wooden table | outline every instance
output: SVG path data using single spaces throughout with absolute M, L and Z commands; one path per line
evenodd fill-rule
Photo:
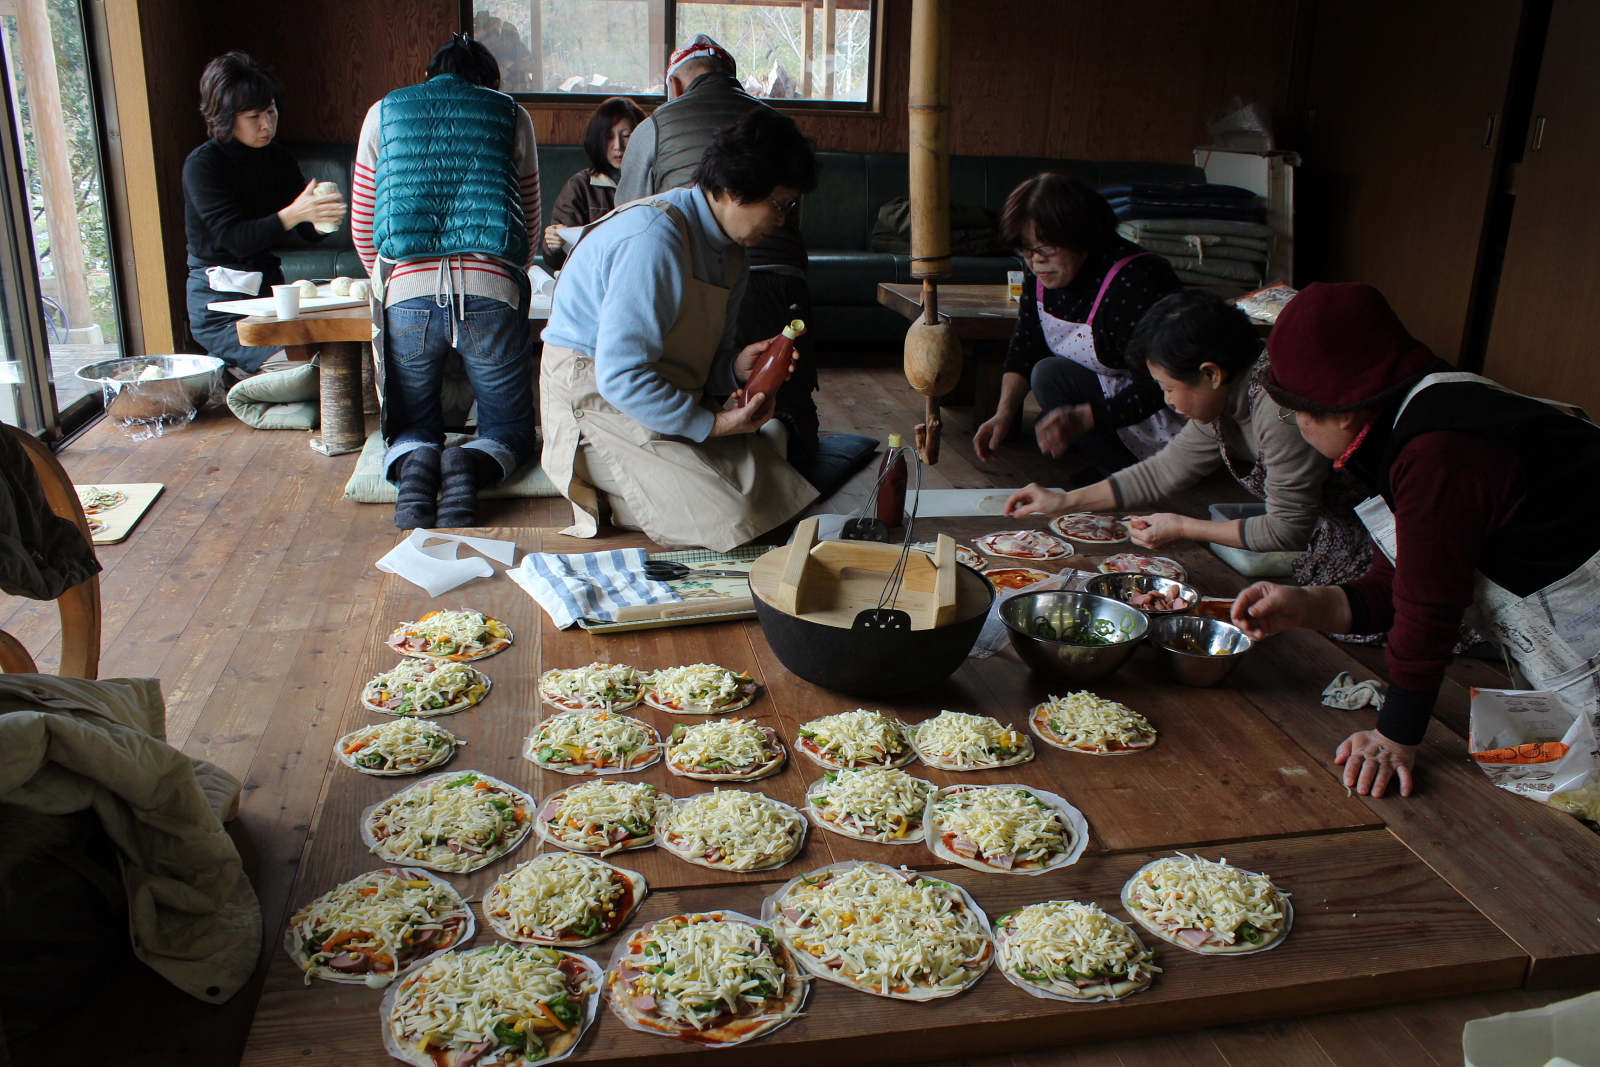
M 272 347 L 319 346 L 320 436 L 311 438 L 311 447 L 328 456 L 361 450 L 366 439 L 363 411 L 363 378 L 370 382 L 372 370 L 363 357 L 364 346 L 373 338 L 372 315 L 367 307 L 312 312 L 291 320 L 254 316 L 242 318 L 236 328 L 243 345 Z
M 1057 791 L 1084 812 L 1092 831 L 1087 853 L 1072 867 L 1039 877 L 992 876 L 948 867 L 920 846 L 880 846 L 812 830 L 800 857 L 779 870 L 732 876 L 692 866 L 652 847 L 613 859 L 648 876 L 653 890 L 636 923 L 691 909 L 729 907 L 753 913 L 774 886 L 800 872 L 842 859 L 870 859 L 949 871 L 992 916 L 1033 901 L 1056 898 L 1092 899 L 1118 914 L 1117 889 L 1133 871 L 1156 855 L 1176 848 L 1271 873 L 1296 901 L 1295 928 L 1280 948 L 1250 958 L 1202 957 L 1159 944 L 1160 975 L 1151 989 L 1120 1002 L 1075 1007 L 1028 997 L 993 970 L 960 998 L 926 1004 L 884 1001 L 818 980 L 805 1017 L 758 1042 L 716 1054 L 737 1064 L 893 1063 L 952 1057 L 1311 1013 L 1481 990 L 1565 985 L 1600 980 L 1600 840 L 1569 817 L 1493 788 L 1466 758 L 1462 739 L 1436 722 L 1428 732 L 1419 796 L 1378 800 L 1348 796 L 1327 763 L 1336 742 L 1373 716 L 1321 707 L 1320 690 L 1338 669 L 1371 675 L 1319 634 L 1294 633 L 1267 640 L 1220 688 L 1191 690 L 1168 682 L 1147 648 L 1093 690 L 1143 710 L 1162 732 L 1158 746 L 1135 757 L 1104 759 L 1039 746 L 1038 759 L 1018 767 L 958 776 L 915 764 L 909 770 L 940 785 L 959 781 L 1018 782 Z M 866 704 L 914 722 L 948 707 L 1017 721 L 1050 691 L 1007 651 L 967 663 L 947 682 L 911 697 L 866 701 L 806 684 L 783 669 L 754 621 L 599 636 L 552 629 L 530 597 L 500 574 L 468 584 L 439 601 L 393 576 L 381 587 L 364 670 L 373 674 L 395 662 L 381 640 L 393 626 L 435 606 L 472 606 L 503 618 L 517 634 L 513 647 L 480 665 L 497 683 L 483 706 L 440 720 L 467 743 L 450 767 L 491 773 L 542 797 L 575 781 L 522 760 L 521 741 L 544 715 L 534 689 L 542 669 L 606 660 L 650 668 L 707 660 L 749 670 L 767 689 L 745 714 L 774 727 L 790 743 L 800 722 Z M 377 991 L 317 981 L 307 987 L 270 930 L 272 949 L 266 986 L 243 1062 L 250 1067 L 314 1062 L 369 1067 L 391 1062 L 380 1046 Z M 350 772 L 330 757 L 329 778 L 292 899 L 295 908 L 341 881 L 380 865 L 358 839 L 359 813 L 405 783 Z M 626 1029 L 604 1008 L 577 1058 L 641 1064 L 698 1048 Z M 646 544 L 638 535 L 577 542 L 546 529 L 474 530 L 515 541 L 523 551 L 581 551 Z M 1231 594 L 1244 581 L 1201 548 L 1177 551 L 1202 593 Z M 746 786 L 795 804 L 820 771 L 792 752 L 790 764 L 777 776 Z M 475 899 L 502 872 L 540 850 L 532 840 L 485 870 L 450 880 Z M 950 519 L 919 524 L 919 538 L 938 528 L 965 538 L 1002 527 L 1003 519 Z M 680 797 L 712 786 L 669 776 L 660 764 L 637 775 Z M 665 734 L 678 719 L 645 708 L 635 712 Z M 375 719 L 354 707 L 344 713 L 340 734 Z M 587 951 L 603 963 L 614 942 Z
M 974 425 L 988 419 L 996 410 L 1003 373 L 1004 343 L 1011 337 L 1018 315 L 1017 304 L 1010 299 L 1008 285 L 939 285 L 938 311 L 948 319 L 961 342 L 965 361 L 962 384 L 958 386 L 955 397 L 970 392 Z M 922 288 L 920 284 L 879 283 L 878 302 L 912 320 L 922 315 Z

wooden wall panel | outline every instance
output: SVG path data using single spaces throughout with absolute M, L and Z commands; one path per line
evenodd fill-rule
M 1313 116 L 1301 191 L 1302 219 L 1318 224 L 1297 234 L 1305 280 L 1364 281 L 1381 288 L 1411 332 L 1443 358 L 1456 360 L 1468 324 L 1521 13 L 1522 0 L 1345 0 L 1320 4 L 1306 100 Z M 1490 115 L 1497 115 L 1494 138 L 1486 144 Z
M 1594 61 L 1600 46 L 1600 8 L 1590 0 L 1556 0 L 1534 105 L 1530 143 L 1518 171 L 1516 203 L 1484 373 L 1519 391 L 1578 404 L 1592 414 L 1600 413 L 1600 358 L 1594 341 L 1600 325 L 1600 214 L 1593 206 L 1600 201 L 1600 72 Z

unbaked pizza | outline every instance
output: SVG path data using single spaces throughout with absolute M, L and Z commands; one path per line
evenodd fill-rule
M 1087 544 L 1105 544 L 1126 541 L 1129 537 L 1129 529 L 1125 522 L 1111 516 L 1092 513 L 1074 513 L 1056 517 L 1048 523 L 1050 529 L 1062 537 Z
M 1085 1002 L 1120 999 L 1149 986 L 1161 968 L 1155 965 L 1153 951 L 1146 948 L 1131 928 L 1093 903 L 1065 900 L 1046 900 L 1001 916 L 995 923 L 999 967 L 1009 980 L 1032 995 L 1070 1001 Z
M 1279 942 L 1287 933 L 1293 917 L 1288 897 L 1264 874 L 1246 871 L 1228 864 L 1226 860 L 1212 861 L 1179 853 L 1146 864 L 1123 886 L 1122 903 L 1139 924 L 1157 936 L 1198 954 L 1242 954 L 1264 950 Z
M 666 746 L 666 761 L 669 772 L 682 777 L 710 781 L 748 781 L 767 777 L 778 772 L 786 762 L 787 752 L 777 732 L 770 727 L 745 719 L 734 717 L 674 726 Z
M 476 705 L 488 694 L 492 683 L 487 676 L 470 666 L 445 660 L 406 659 L 390 670 L 374 677 L 363 689 L 360 700 L 367 710 L 402 716 L 425 718 L 456 713 Z
M 1071 863 L 1081 843 L 1066 802 L 1053 794 L 1019 785 L 956 785 L 940 789 L 928 807 L 925 830 L 930 850 L 940 858 L 988 873 L 1037 874 Z
M 1068 751 L 1100 755 L 1126 754 L 1144 750 L 1156 744 L 1157 731 L 1144 716 L 1118 702 L 1102 698 L 1086 690 L 1064 696 L 1052 696 L 1031 711 L 1029 721 L 1032 732 L 1047 744 Z
M 1159 557 L 1128 553 L 1123 553 L 1107 557 L 1100 563 L 1098 568 L 1101 573 L 1139 573 L 1148 574 L 1183 582 L 1187 577 L 1186 569 L 1176 561 L 1166 557 Z
M 465 610 L 457 611 L 437 610 L 425 614 L 416 622 L 404 623 L 389 635 L 385 643 L 399 654 L 419 658 L 466 662 L 491 656 L 512 645 L 512 633 L 503 622 L 475 611 Z
M 562 948 L 579 948 L 594 944 L 619 931 L 642 903 L 649 889 L 644 876 L 587 856 L 562 851 L 543 854 L 522 863 L 497 879 L 483 896 L 482 906 L 486 922 L 497 934 L 510 941 Z
M 363 773 L 382 776 L 392 776 L 416 773 L 441 765 L 450 759 L 458 745 L 464 744 L 442 725 L 427 719 L 398 718 L 381 724 L 364 727 L 342 737 L 336 745 L 336 755 L 345 765 Z
M 562 712 L 543 720 L 526 740 L 522 755 L 538 766 L 564 774 L 591 775 L 637 771 L 652 765 L 660 759 L 661 749 L 660 736 L 650 724 L 619 712 L 586 710 Z
M 1050 572 L 1029 568 L 998 568 L 983 571 L 983 573 L 997 589 L 1010 590 L 1018 590 L 1053 577 Z
M 690 863 L 718 870 L 747 871 L 762 870 L 784 865 L 798 853 L 805 839 L 806 821 L 794 808 L 761 793 L 721 789 L 662 804 L 657 816 L 656 837 L 660 846 Z
M 284 946 L 309 981 L 313 978 L 382 987 L 418 961 L 471 939 L 474 923 L 471 909 L 448 882 L 419 868 L 395 867 L 370 871 L 335 887 L 298 911 L 290 920 Z
M 808 721 L 798 728 L 798 747 L 811 760 L 824 768 L 833 769 L 865 767 L 898 767 L 910 763 L 916 756 L 905 724 L 878 711 L 859 709 Z
M 1043 532 L 1035 530 L 1016 530 L 992 534 L 977 538 L 974 542 L 980 550 L 988 555 L 1024 559 L 1045 561 L 1069 558 L 1075 553 L 1072 546 Z
M 658 670 L 648 676 L 644 694 L 645 702 L 656 709 L 676 714 L 717 714 L 741 709 L 754 701 L 761 687 L 746 673 L 737 673 L 727 668 L 712 664 L 701 663 Z
M 537 827 L 540 838 L 566 850 L 603 856 L 620 851 L 648 846 L 655 842 L 654 825 L 660 806 L 671 799 L 650 783 L 602 780 L 562 789 L 546 798 L 538 812 Z
M 561 709 L 571 711 L 626 711 L 641 703 L 645 674 L 628 665 L 597 662 L 579 668 L 547 670 L 539 679 L 539 693 L 543 701 Z

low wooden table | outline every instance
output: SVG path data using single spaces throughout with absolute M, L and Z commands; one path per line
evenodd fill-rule
M 359 451 L 367 440 L 363 412 L 363 377 L 370 381 L 371 367 L 363 368 L 364 346 L 372 341 L 372 315 L 366 307 L 308 313 L 292 320 L 253 316 L 245 317 L 236 324 L 240 340 L 243 345 L 272 347 L 319 346 L 320 420 L 321 436 L 311 438 L 311 447 L 329 456 Z
M 813 829 L 798 859 L 777 870 L 742 875 L 709 871 L 650 847 L 610 858 L 647 876 L 653 891 L 634 923 L 716 906 L 758 914 L 762 898 L 793 875 L 839 860 L 866 859 L 935 870 L 967 887 L 991 917 L 1040 899 L 1092 899 L 1119 915 L 1118 888 L 1143 862 L 1178 849 L 1268 872 L 1294 897 L 1296 922 L 1284 944 L 1257 957 L 1201 957 L 1151 939 L 1164 970 L 1150 990 L 1112 1004 L 1070 1005 L 1029 997 L 993 971 L 958 998 L 922 1004 L 886 1001 L 817 980 L 805 1016 L 761 1041 L 716 1053 L 731 1064 L 902 1063 L 1338 1010 L 1473 991 L 1600 981 L 1600 840 L 1569 817 L 1494 788 L 1466 758 L 1462 738 L 1435 722 L 1424 745 L 1421 792 L 1414 798 L 1374 800 L 1347 795 L 1328 762 L 1336 742 L 1374 717 L 1322 707 L 1319 691 L 1338 670 L 1371 675 L 1320 635 L 1300 631 L 1267 640 L 1216 689 L 1188 689 L 1169 682 L 1147 648 L 1093 690 L 1146 712 L 1162 734 L 1155 748 L 1135 756 L 1103 759 L 1039 746 L 1035 761 L 1002 770 L 955 776 L 914 762 L 908 771 L 935 782 L 1017 782 L 1057 791 L 1084 812 L 1092 832 L 1087 852 L 1074 866 L 1035 878 L 952 870 L 920 846 L 874 845 Z M 795 805 L 821 772 L 791 747 L 799 723 L 866 704 L 913 723 L 946 708 L 988 714 L 1019 724 L 1037 701 L 1072 687 L 1044 683 L 1007 650 L 966 664 L 942 685 L 904 698 L 864 700 L 804 683 L 778 663 L 757 622 L 733 622 L 600 636 L 554 629 L 528 595 L 499 572 L 435 600 L 399 577 L 384 579 L 363 668 L 373 674 L 396 662 L 381 640 L 394 626 L 439 606 L 470 606 L 502 618 L 517 635 L 512 648 L 478 664 L 496 683 L 482 706 L 439 720 L 467 743 L 448 767 L 491 773 L 541 798 L 577 780 L 537 768 L 520 756 L 523 739 L 544 716 L 535 688 L 543 669 L 605 660 L 649 669 L 700 661 L 749 670 L 766 688 L 744 715 L 774 727 L 791 746 L 789 764 L 777 776 L 745 785 Z M 278 946 L 282 930 L 268 930 L 271 954 L 266 985 L 243 1061 L 249 1067 L 315 1062 L 367 1067 L 391 1063 L 380 1042 L 379 991 L 315 981 L 310 986 Z M 361 775 L 332 761 L 292 899 L 295 909 L 339 882 L 381 865 L 359 840 L 360 813 L 410 781 Z M 604 1006 L 576 1058 L 642 1065 L 699 1047 L 626 1029 Z M 522 551 L 576 552 L 649 544 L 636 534 L 584 542 L 539 529 L 485 529 L 472 533 L 515 540 Z M 1203 548 L 1175 550 L 1203 594 L 1230 595 L 1246 583 Z M 531 838 L 510 856 L 472 875 L 447 877 L 474 900 L 501 874 L 543 849 Z M 941 530 L 965 539 L 1002 528 L 1006 519 L 924 520 L 919 539 Z M 672 776 L 659 764 L 633 776 L 681 797 L 713 786 Z M 345 710 L 333 737 L 380 718 L 355 707 Z M 632 711 L 666 735 L 680 718 L 643 708 Z M 1084 569 L 1121 544 L 1066 560 Z M 604 963 L 615 941 L 583 951 Z M 477 945 L 493 941 L 481 923 Z
M 938 309 L 941 315 L 948 317 L 955 332 L 961 340 L 966 363 L 963 385 L 957 389 L 971 388 L 974 427 L 993 415 L 997 407 L 1003 370 L 1004 342 L 1011 338 L 1018 316 L 1017 304 L 1010 299 L 1008 285 L 941 285 L 939 291 Z M 920 284 L 879 283 L 878 302 L 912 320 L 922 315 L 922 288 Z

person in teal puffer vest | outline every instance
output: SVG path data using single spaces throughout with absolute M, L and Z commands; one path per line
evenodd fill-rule
M 458 34 L 430 60 L 427 82 L 394 91 L 369 109 L 358 146 L 352 197 L 352 237 L 372 277 L 380 280 L 384 458 L 386 474 L 399 487 L 395 521 L 400 528 L 476 526 L 478 491 L 517 471 L 536 451 L 528 276 L 541 210 L 535 139 L 530 116 L 510 97 L 498 92 L 499 66 L 485 47 Z M 460 447 L 444 449 L 446 366 L 451 349 L 460 354 L 477 406 L 477 437 Z

